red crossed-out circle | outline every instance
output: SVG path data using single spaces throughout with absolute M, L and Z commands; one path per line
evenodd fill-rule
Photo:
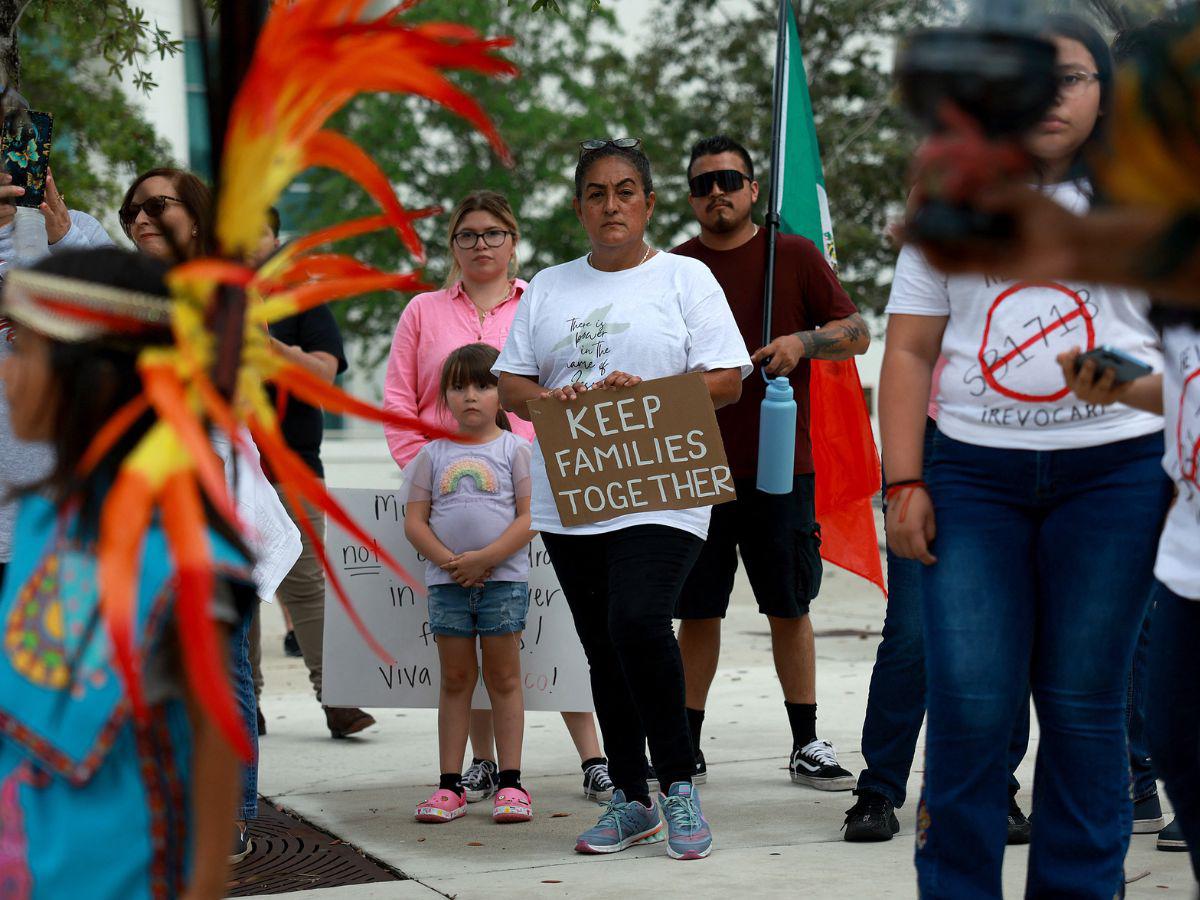
M 1016 400 L 1028 402 L 1054 402 L 1063 398 L 1069 393 L 1069 388 L 1064 385 L 1062 389 L 1049 394 L 1039 395 L 1020 392 L 1003 385 L 995 373 L 998 368 L 1006 367 L 1015 357 L 1023 355 L 1024 351 L 1039 341 L 1045 341 L 1048 334 L 1061 327 L 1065 327 L 1072 319 L 1081 318 L 1086 330 L 1086 351 L 1095 347 L 1095 333 L 1092 313 L 1088 310 L 1086 302 L 1078 293 L 1060 284 L 1049 282 L 1018 282 L 1000 294 L 989 309 L 978 354 L 981 371 L 986 383 L 999 394 Z M 1070 311 L 1047 323 L 1042 323 L 1042 328 L 1019 344 L 1015 344 L 1009 352 L 999 356 L 989 365 L 986 358 L 993 319 L 999 307 L 1011 298 L 1016 298 L 1019 293 L 1032 289 L 1040 289 L 1058 292 L 1071 300 L 1073 305 Z
M 1182 478 L 1199 487 L 1198 472 L 1200 460 L 1200 435 L 1198 435 L 1189 452 L 1185 452 L 1183 428 L 1185 417 L 1185 411 L 1189 388 L 1194 381 L 1200 377 L 1200 368 L 1186 378 L 1181 386 L 1176 433 L 1177 453 Z

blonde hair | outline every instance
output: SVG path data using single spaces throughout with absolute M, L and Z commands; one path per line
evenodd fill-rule
M 454 253 L 454 235 L 458 230 L 463 219 L 470 213 L 478 211 L 487 213 L 499 220 L 506 229 L 512 232 L 513 250 L 509 265 L 509 278 L 515 277 L 517 267 L 516 244 L 519 238 L 519 227 L 511 205 L 504 195 L 490 190 L 479 190 L 469 194 L 461 200 L 451 213 L 447 235 L 447 245 L 450 255 L 450 266 L 444 287 L 450 288 L 461 279 L 462 272 Z

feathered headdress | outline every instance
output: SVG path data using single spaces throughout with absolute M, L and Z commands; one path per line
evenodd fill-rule
M 390 227 L 420 264 L 425 251 L 411 223 L 431 211 L 409 211 L 401 204 L 384 173 L 361 148 L 341 134 L 323 129 L 328 118 L 360 92 L 399 92 L 426 97 L 476 124 L 505 162 L 509 154 L 479 103 L 446 79 L 447 70 L 469 70 L 494 76 L 516 74 L 513 66 L 496 54 L 509 39 L 484 39 L 469 28 L 448 24 L 410 24 L 402 18 L 413 2 L 403 2 L 376 19 L 361 21 L 368 0 L 292 0 L 274 4 L 228 118 L 220 170 L 216 230 L 220 256 L 184 262 L 169 273 L 171 344 L 143 349 L 137 362 L 145 389 L 102 429 L 83 460 L 84 469 L 95 465 L 149 408 L 159 420 L 127 456 L 103 505 L 98 546 L 100 605 L 135 714 L 145 714 L 133 620 L 141 543 L 154 515 L 159 514 L 176 566 L 177 614 L 188 682 L 231 744 L 247 757 L 251 751 L 228 686 L 222 648 L 208 617 L 213 581 L 202 495 L 231 523 L 237 521 L 221 465 L 210 446 L 206 428 L 215 427 L 239 447 L 243 427 L 248 428 L 293 510 L 311 503 L 360 540 L 369 540 L 284 441 L 266 385 L 324 409 L 432 433 L 429 424 L 366 404 L 317 378 L 271 349 L 266 326 L 321 304 L 375 290 L 409 291 L 423 287 L 417 272 L 387 273 L 340 254 L 319 251 L 325 244 Z M 361 185 L 379 203 L 380 214 L 335 225 L 293 242 L 257 270 L 243 264 L 263 234 L 270 206 L 302 169 L 334 167 Z M 74 286 L 51 276 L 13 273 L 38 308 L 69 301 Z M 336 595 L 375 653 L 391 659 L 365 628 L 326 559 L 322 542 L 301 514 L 298 519 L 328 573 Z M 109 297 L 97 314 L 122 317 L 135 298 Z M 212 324 L 232 308 L 237 326 L 218 331 Z M 381 549 L 380 555 L 407 582 L 413 578 Z M 229 384 L 217 387 L 218 359 L 223 360 Z M 77 318 L 89 315 L 81 304 L 73 304 Z

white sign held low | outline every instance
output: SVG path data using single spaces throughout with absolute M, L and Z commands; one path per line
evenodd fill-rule
M 368 629 L 395 659 L 386 664 L 367 646 L 342 608 L 330 584 L 326 586 L 322 701 L 331 706 L 437 708 L 440 676 L 435 636 L 429 630 L 427 601 L 423 591 L 415 591 L 384 565 L 377 551 L 384 548 L 418 580 L 423 579 L 424 561 L 404 536 L 402 493 L 390 490 L 332 489 L 333 496 L 373 539 L 371 546 L 361 545 L 332 521 L 327 523 L 326 548 L 329 558 Z M 526 709 L 552 711 L 592 711 L 588 667 L 564 596 L 539 536 L 530 546 L 530 604 L 521 652 Z M 490 708 L 482 679 L 473 697 L 474 708 Z

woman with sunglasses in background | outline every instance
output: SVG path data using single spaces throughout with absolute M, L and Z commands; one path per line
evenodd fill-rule
M 496 364 L 503 406 L 528 420 L 528 401 L 549 397 L 567 403 L 586 391 L 632 387 L 644 380 L 701 371 L 716 408 L 736 401 L 752 364 L 722 289 L 700 261 L 656 251 L 644 238 L 655 204 L 650 163 L 636 139 L 585 141 L 576 170 L 574 208 L 591 245 L 589 254 L 538 273 L 522 296 L 509 338 Z M 616 789 L 597 825 L 578 838 L 577 852 L 610 854 L 642 841 L 659 839 L 662 823 L 650 797 L 645 758 L 646 743 L 663 792 L 658 801 L 668 828 L 668 854 L 674 858 L 695 859 L 709 855 L 713 839 L 692 780 L 696 763 L 685 712 L 684 673 L 671 621 L 675 602 L 707 534 L 711 508 L 632 513 L 594 524 L 563 526 L 553 499 L 540 446 L 536 442 L 533 462 L 532 528 L 541 531 L 589 663 L 593 697 Z
M 527 283 L 515 276 L 518 260 L 519 226 L 509 201 L 499 193 L 482 189 L 465 196 L 450 215 L 447 243 L 451 265 L 443 289 L 416 295 L 403 309 L 393 340 L 384 389 L 384 407 L 453 431 L 459 426 L 439 399 L 441 369 L 451 352 L 467 344 L 483 342 L 502 350 Z M 607 801 L 613 792 L 606 759 L 602 755 L 592 714 L 566 711 L 562 716 L 580 755 L 585 798 Z M 497 791 L 497 770 L 491 710 L 474 710 L 470 730 L 473 759 L 462 780 L 468 802 L 485 800 Z M 384 426 L 390 450 L 398 466 L 406 467 L 429 440 L 428 435 L 415 429 Z M 513 433 L 532 442 L 535 432 L 528 420 L 511 419 Z
M 168 263 L 180 262 L 211 252 L 213 203 L 211 192 L 205 183 L 194 174 L 177 168 L 163 167 L 150 170 L 139 176 L 127 190 L 119 211 L 120 222 L 125 233 L 140 251 Z

